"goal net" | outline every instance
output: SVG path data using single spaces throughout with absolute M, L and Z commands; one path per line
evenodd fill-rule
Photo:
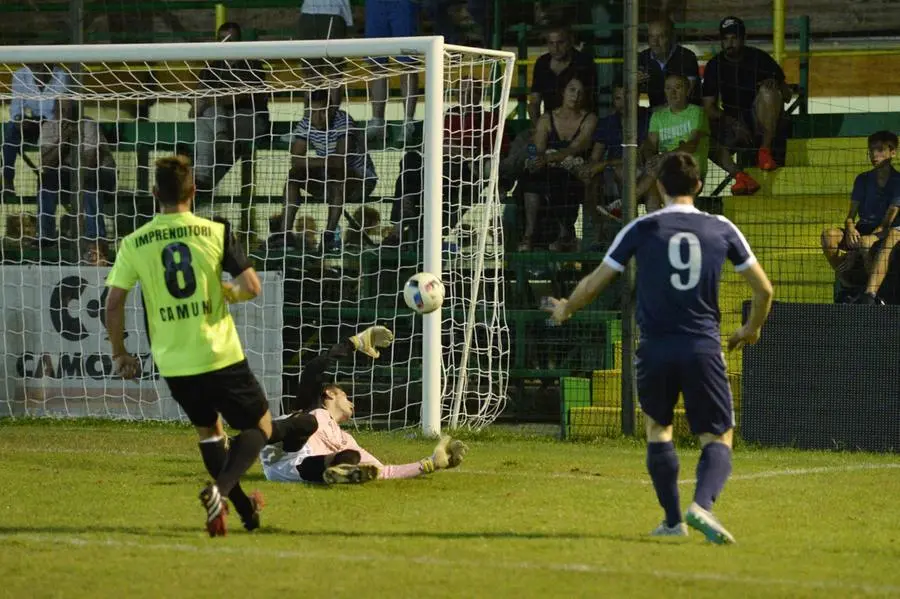
M 127 349 L 143 358 L 142 378 L 126 382 L 115 376 L 104 324 L 105 280 L 120 240 L 154 217 L 153 165 L 156 158 L 174 153 L 190 156 L 194 165 L 196 214 L 227 219 L 262 277 L 264 293 L 252 303 L 231 307 L 249 362 L 265 388 L 274 413 L 303 406 L 317 398 L 294 398 L 298 376 L 309 359 L 356 332 L 377 323 L 393 329 L 396 341 L 374 361 L 360 353 L 338 363 L 333 374 L 354 400 L 356 424 L 395 428 L 421 425 L 432 434 L 445 425 L 480 427 L 494 420 L 505 405 L 510 334 L 504 316 L 503 238 L 497 176 L 513 63 L 511 53 L 444 45 L 440 37 L 321 42 L 268 42 L 0 48 L 0 101 L 11 115 L 3 129 L 4 167 L 2 211 L 2 294 L 0 415 L 45 415 L 149 419 L 184 419 L 152 364 L 139 293 L 131 293 L 126 317 Z M 401 288 L 413 273 L 424 270 L 440 275 L 448 291 L 442 310 L 422 317 L 405 308 Z

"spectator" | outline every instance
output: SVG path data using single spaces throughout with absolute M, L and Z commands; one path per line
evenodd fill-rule
M 896 155 L 898 144 L 898 135 L 888 131 L 880 131 L 868 136 L 869 156 L 873 169 L 859 175 L 854 182 L 849 211 L 843 228 L 830 228 L 823 231 L 821 242 L 826 259 L 842 281 L 846 280 L 848 274 L 862 264 L 868 277 L 865 293 L 861 294 L 857 301 L 864 304 L 878 303 L 877 293 L 887 273 L 891 253 L 900 238 L 900 174 L 892 167 L 892 160 Z M 881 246 L 873 262 L 870 250 L 880 242 Z
M 284 221 L 278 231 L 291 231 L 299 208 L 301 187 L 308 195 L 325 200 L 328 205 L 328 211 L 321 249 L 325 251 L 340 250 L 337 230 L 345 202 L 366 202 L 377 182 L 377 176 L 371 159 L 365 150 L 364 141 L 361 137 L 362 131 L 345 111 L 340 109 L 340 92 L 336 90 L 314 90 L 310 95 L 304 118 L 295 126 L 291 147 L 291 167 L 286 188 L 287 203 Z M 315 156 L 307 156 L 311 147 L 315 152 Z
M 690 83 L 689 98 L 690 103 L 701 105 L 699 68 L 696 55 L 690 50 L 676 43 L 673 22 L 668 19 L 658 19 L 648 23 L 648 48 L 638 54 L 638 82 L 642 91 L 648 94 L 651 111 L 662 108 L 667 104 L 665 90 L 666 77 L 671 73 L 686 77 Z
M 15 164 L 17 156 L 22 152 L 22 143 L 36 143 L 40 134 L 42 121 L 53 121 L 59 119 L 61 107 L 65 109 L 65 102 L 60 102 L 59 98 L 67 92 L 72 83 L 70 76 L 62 67 L 45 64 L 25 66 L 14 72 L 12 79 L 12 97 L 9 120 L 4 124 L 2 153 L 3 163 L 3 191 L 10 194 L 15 194 Z
M 519 246 L 519 251 L 528 251 L 532 249 L 535 230 L 541 208 L 546 207 L 559 226 L 559 237 L 548 246 L 551 251 L 573 251 L 577 244 L 574 227 L 578 212 L 578 207 L 584 196 L 584 188 L 577 175 L 590 151 L 592 137 L 597 124 L 597 117 L 586 108 L 588 88 L 578 78 L 572 78 L 564 88 L 562 105 L 540 117 L 535 133 L 536 157 L 528 159 L 528 172 L 520 182 L 524 190 L 525 213 L 525 231 Z
M 472 204 L 479 195 L 488 178 L 489 168 L 487 161 L 493 151 L 496 130 L 500 123 L 498 113 L 484 110 L 482 83 L 465 78 L 459 82 L 459 104 L 447 110 L 444 120 L 443 189 L 445 232 L 454 228 L 462 212 L 458 207 Z M 400 173 L 395 186 L 395 203 L 392 209 L 391 219 L 394 224 L 392 232 L 382 241 L 386 245 L 398 245 L 404 239 L 417 241 L 423 194 L 423 164 L 421 152 L 414 150 L 406 153 L 401 162 Z
M 300 16 L 298 22 L 298 32 L 300 40 L 316 40 L 343 39 L 349 37 L 348 32 L 353 26 L 353 17 L 349 0 L 303 0 Z
M 298 35 L 300 40 L 319 40 L 342 39 L 350 37 L 349 33 L 354 24 L 352 10 L 349 0 L 304 0 L 301 8 L 301 12 L 298 22 Z M 345 60 L 339 58 L 326 58 L 316 59 L 310 58 L 303 61 L 305 68 L 301 69 L 301 77 L 305 79 L 311 79 L 317 76 L 327 78 L 339 73 Z
M 418 0 L 365 0 L 365 38 L 404 37 L 418 35 L 419 5 Z M 373 140 L 384 139 L 385 131 L 385 113 L 388 94 L 388 87 L 390 72 L 385 72 L 386 76 L 373 80 L 371 89 L 373 118 L 368 125 L 368 137 Z M 413 122 L 418 98 L 418 74 L 414 72 L 400 75 L 401 94 L 404 99 L 404 112 L 405 118 L 402 135 L 404 143 L 412 137 L 415 127 Z M 378 58 L 378 62 L 384 62 L 387 58 Z
M 251 157 L 256 139 L 269 134 L 268 93 L 247 93 L 247 89 L 264 87 L 265 76 L 261 62 L 255 60 L 213 61 L 201 73 L 198 80 L 198 90 L 212 92 L 196 99 L 189 116 L 195 117 L 195 158 L 194 173 L 198 196 L 202 198 L 209 198 L 217 184 L 238 159 L 246 160 Z M 241 28 L 237 23 L 227 22 L 218 27 L 217 40 L 223 43 L 238 42 L 242 40 Z
M 434 34 L 445 36 L 445 43 L 478 46 L 485 45 L 490 39 L 489 23 L 488 16 L 489 8 L 487 0 L 466 0 L 462 2 L 455 0 L 426 0 L 422 3 L 428 19 L 432 21 Z
M 754 179 L 738 168 L 732 159 L 732 154 L 739 149 L 757 149 L 757 165 L 763 170 L 770 171 L 779 168 L 772 154 L 772 145 L 781 126 L 785 103 L 790 101 L 792 91 L 780 66 L 765 52 L 757 48 L 745 45 L 746 31 L 743 21 L 735 17 L 727 17 L 719 24 L 722 51 L 709 61 L 705 67 L 702 91 L 704 105 L 711 123 L 714 146 L 713 159 L 736 180 L 731 190 L 734 195 L 747 195 L 757 192 L 760 186 Z
M 40 135 L 41 161 L 41 186 L 38 196 L 38 246 L 48 246 L 57 243 L 56 215 L 60 188 L 67 187 L 82 195 L 85 226 L 84 250 L 87 264 L 98 264 L 105 261 L 106 227 L 100 208 L 102 192 L 110 192 L 115 189 L 116 165 L 98 121 L 84 118 L 79 120 L 47 120 L 42 123 Z
M 620 198 L 624 178 L 623 167 L 624 111 L 626 103 L 625 87 L 619 82 L 613 88 L 613 113 L 599 120 L 593 136 L 593 144 L 590 161 L 580 172 L 581 180 L 586 183 L 584 211 L 594 224 L 595 236 L 599 231 L 601 223 L 599 219 L 601 213 L 598 209 L 597 199 L 602 194 L 607 205 L 601 212 L 617 218 L 610 210 L 617 211 L 615 204 Z M 650 112 L 646 108 L 638 106 L 638 145 L 643 144 L 647 136 L 650 117 Z
M 575 49 L 573 37 L 569 29 L 564 26 L 558 26 L 549 30 L 547 34 L 548 53 L 541 55 L 535 63 L 532 78 L 532 84 L 528 104 L 528 114 L 532 123 L 537 125 L 542 113 L 541 107 L 543 103 L 543 114 L 549 114 L 563 104 L 563 91 L 569 81 L 577 78 L 584 87 L 583 104 L 588 111 L 593 109 L 597 75 L 596 68 L 590 56 Z
M 700 180 L 704 181 L 707 170 L 709 147 L 709 124 L 705 111 L 697 105 L 688 103 L 688 96 L 691 86 L 687 77 L 677 74 L 669 74 L 666 79 L 665 91 L 668 107 L 656 111 L 651 118 L 648 137 L 642 149 L 646 164 L 645 172 L 637 184 L 637 197 L 647 196 L 647 211 L 653 211 L 662 207 L 662 199 L 655 184 L 658 166 L 668 153 L 683 152 L 692 154 L 698 163 Z

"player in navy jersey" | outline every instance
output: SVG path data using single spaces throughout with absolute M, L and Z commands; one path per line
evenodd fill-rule
M 568 300 L 549 299 L 546 307 L 559 324 L 590 303 L 622 271 L 633 256 L 637 261 L 637 320 L 641 335 L 635 361 L 639 400 L 644 413 L 648 442 L 647 467 L 660 503 L 665 512 L 665 521 L 650 534 L 657 536 L 687 536 L 687 527 L 682 518 L 678 487 L 679 463 L 672 439 L 672 422 L 679 393 L 683 394 L 687 416 L 692 432 L 699 436 L 702 446 L 694 498 L 686 514 L 687 524 L 701 531 L 712 543 L 731 543 L 735 540 L 710 511 L 731 472 L 731 451 L 734 422 L 732 398 L 721 346 L 718 288 L 723 264 L 727 258 L 747 281 L 754 292 L 749 320 L 727 340 L 729 351 L 757 341 L 771 305 L 772 286 L 740 231 L 728 219 L 699 211 L 692 202 L 702 185 L 697 161 L 689 154 L 674 151 L 661 164 L 657 181 L 658 190 L 665 199 L 665 207 L 631 222 L 618 233 L 601 265 L 579 283 Z

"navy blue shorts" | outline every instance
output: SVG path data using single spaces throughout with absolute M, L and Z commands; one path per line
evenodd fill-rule
M 668 343 L 655 343 L 644 341 L 639 346 L 636 353 L 636 364 L 638 395 L 642 410 L 660 425 L 669 426 L 673 423 L 674 411 L 680 393 L 683 397 L 688 421 L 693 434 L 709 433 L 720 435 L 734 427 L 733 399 L 729 384 L 723 355 L 719 353 L 697 353 L 688 348 Z
M 419 8 L 421 3 L 411 0 L 370 0 L 366 1 L 365 37 L 370 38 L 409 37 L 418 35 Z

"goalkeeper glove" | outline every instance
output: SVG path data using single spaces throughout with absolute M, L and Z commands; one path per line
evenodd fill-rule
M 361 333 L 349 338 L 356 349 L 373 358 L 378 358 L 380 355 L 379 348 L 386 348 L 392 343 L 394 336 L 390 329 L 383 326 L 376 325 L 368 328 Z

